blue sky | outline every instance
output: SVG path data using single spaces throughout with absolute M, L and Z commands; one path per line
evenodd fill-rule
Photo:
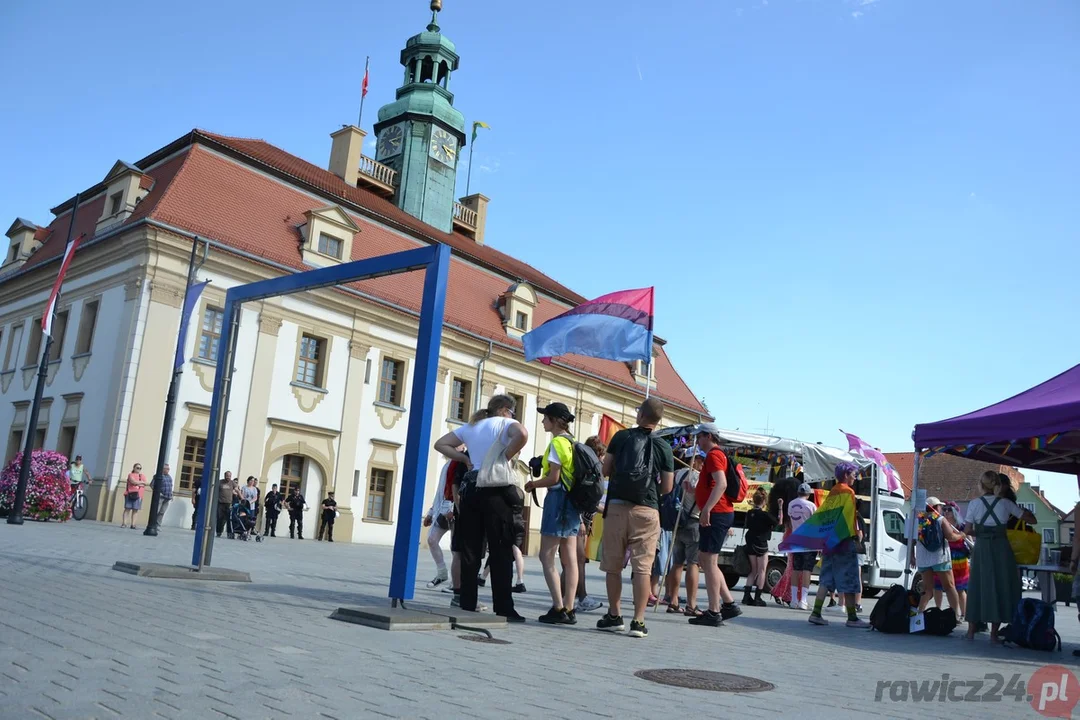
M 491 197 L 488 242 L 556 276 L 586 296 L 652 284 L 657 287 L 657 329 L 681 373 L 725 426 L 839 444 L 841 427 L 889 451 L 910 449 L 911 427 L 993 403 L 1080 362 L 1080 334 L 1076 330 L 1080 165 L 1080 6 L 1071 0 L 720 0 L 682 0 L 668 9 L 644 0 L 524 3 L 499 0 L 446 0 L 440 23 L 463 57 L 451 87 L 466 118 L 491 124 L 478 142 L 472 188 Z M 365 55 L 371 55 L 371 86 L 363 125 L 368 129 L 401 80 L 400 48 L 427 23 L 427 1 L 291 3 L 278 0 L 95 5 L 17 0 L 0 5 L 1 218 L 48 222 L 49 208 L 101 178 L 116 158 L 135 161 L 194 127 L 265 139 L 317 163 L 327 162 L 330 131 L 355 120 Z M 1053 499 L 1065 507 L 1077 499 L 1075 480 L 1042 474 Z

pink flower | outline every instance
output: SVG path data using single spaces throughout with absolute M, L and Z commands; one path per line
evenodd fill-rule
M 54 451 L 44 450 L 36 450 L 31 454 L 30 465 L 30 476 L 27 487 L 24 508 L 24 516 L 31 519 L 67 521 L 70 517 L 70 485 L 64 476 L 68 466 L 68 458 Z M 23 453 L 20 452 L 0 473 L 0 513 L 9 512 L 13 506 L 21 465 Z

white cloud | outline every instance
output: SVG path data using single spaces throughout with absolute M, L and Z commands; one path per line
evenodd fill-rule
M 969 198 L 974 199 L 977 197 L 976 193 L 974 192 L 970 192 L 969 197 Z
M 859 11 L 855 11 L 851 13 L 852 17 L 857 19 L 858 18 L 864 15 L 864 13 Z
M 493 158 L 479 165 L 477 169 L 482 173 L 491 174 L 497 173 L 501 166 L 501 161 L 497 158 Z
M 875 3 L 879 1 L 880 0 L 857 0 L 857 4 L 861 6 L 867 6 Z

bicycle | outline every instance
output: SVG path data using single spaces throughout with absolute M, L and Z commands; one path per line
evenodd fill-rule
M 71 510 L 72 516 L 76 521 L 80 521 L 84 519 L 87 513 L 88 507 L 88 501 L 83 489 L 84 482 L 75 484 L 71 499 Z

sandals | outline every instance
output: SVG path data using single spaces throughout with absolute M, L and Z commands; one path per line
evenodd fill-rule
M 668 614 L 683 613 L 683 608 L 678 605 L 669 605 L 667 611 Z
M 704 614 L 699 608 L 687 606 L 684 611 L 684 615 L 690 617 L 700 617 Z

